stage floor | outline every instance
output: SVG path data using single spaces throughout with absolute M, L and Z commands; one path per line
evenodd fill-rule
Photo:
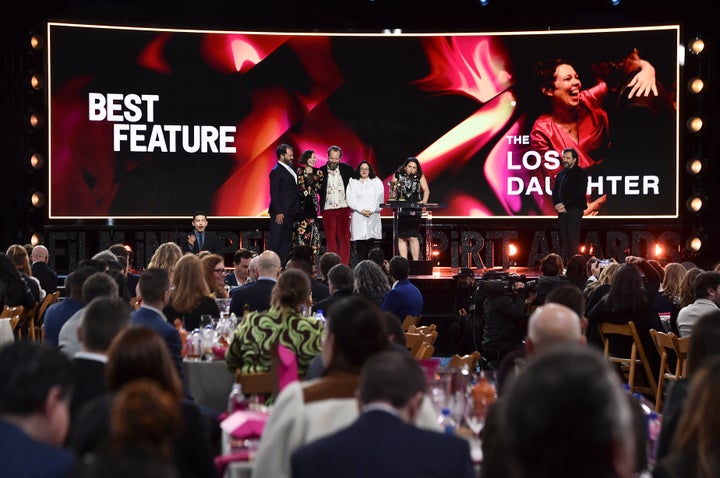
M 539 270 L 535 268 L 523 267 L 512 267 L 505 269 L 498 267 L 494 268 L 470 268 L 472 269 L 476 279 L 481 279 L 484 273 L 491 270 L 496 272 L 523 275 L 528 279 L 536 279 L 539 275 Z M 432 268 L 432 274 L 424 275 L 411 275 L 410 279 L 453 279 L 458 272 L 460 268 L 436 266 Z

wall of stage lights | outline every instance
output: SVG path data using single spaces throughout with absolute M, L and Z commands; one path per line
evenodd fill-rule
M 46 159 L 47 153 L 47 98 L 45 76 L 46 43 L 43 35 L 34 30 L 24 36 L 18 57 L 21 63 L 18 93 L 23 98 L 19 98 L 22 107 L 19 111 L 23 112 L 18 120 L 23 143 L 21 150 L 23 156 L 19 162 L 22 168 L 23 187 L 18 189 L 17 206 L 23 220 L 16 234 L 16 240 L 21 243 L 39 244 L 44 242 L 43 225 L 48 214 L 46 201 L 47 195 L 48 175 Z
M 697 255 L 703 253 L 702 249 L 708 249 L 709 244 L 708 227 L 709 216 L 708 211 L 708 195 L 709 165 L 703 145 L 704 139 L 708 131 L 708 119 L 704 113 L 703 106 L 707 101 L 709 81 L 708 75 L 709 59 L 708 45 L 701 37 L 697 36 L 690 39 L 685 50 L 685 75 L 687 90 L 685 109 L 687 135 L 685 143 L 689 154 L 685 166 L 687 177 L 687 193 L 684 207 L 689 216 L 688 225 L 688 235 L 685 246 L 690 255 Z

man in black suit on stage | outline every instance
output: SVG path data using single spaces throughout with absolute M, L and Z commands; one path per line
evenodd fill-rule
M 562 151 L 562 159 L 563 169 L 557 174 L 553 188 L 553 203 L 558 215 L 558 220 L 562 251 L 561 256 L 565 262 L 573 255 L 579 252 L 581 223 L 583 212 L 587 206 L 586 196 L 588 176 L 586 171 L 577 165 L 578 153 L 575 149 L 567 148 Z
M 269 174 L 270 186 L 270 201 L 269 210 L 270 222 L 268 234 L 268 249 L 275 251 L 279 256 L 283 266 L 288 259 L 291 251 L 292 231 L 293 223 L 299 208 L 299 192 L 297 182 L 297 176 L 293 168 L 294 151 L 292 147 L 286 144 L 280 144 L 276 150 L 277 162 Z
M 45 290 L 47 294 L 51 294 L 57 291 L 58 281 L 57 273 L 48 265 L 49 255 L 48 249 L 42 245 L 37 245 L 33 247 L 31 255 L 31 269 L 33 277 L 36 277 L 40 282 L 41 288 Z
M 358 397 L 362 411 L 360 417 L 348 427 L 333 434 L 312 442 L 297 449 L 291 456 L 292 478 L 356 477 L 393 478 L 400 476 L 426 476 L 462 478 L 476 477 L 467 440 L 456 436 L 418 428 L 415 424 L 426 389 L 426 383 L 424 373 L 416 361 L 406 352 L 393 350 L 378 353 L 368 359 L 362 370 Z
M 216 233 L 206 230 L 208 223 L 207 214 L 202 211 L 197 211 L 193 213 L 192 225 L 194 230 L 188 234 L 185 240 L 180 239 L 179 244 L 184 252 L 191 252 L 195 254 L 204 250 L 210 251 L 211 253 L 223 255 L 223 249 L 221 240 Z

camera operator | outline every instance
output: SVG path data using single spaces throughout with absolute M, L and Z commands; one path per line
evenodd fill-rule
M 451 328 L 457 344 L 457 353 L 460 355 L 471 353 L 477 349 L 474 335 L 477 327 L 481 335 L 482 330 L 480 325 L 474 321 L 475 301 L 475 283 L 473 270 L 464 266 L 457 274 L 453 276 L 457 281 L 457 288 L 454 300 L 453 311 L 455 320 Z
M 483 356 L 491 368 L 497 369 L 505 355 L 515 349 L 522 347 L 522 341 L 525 334 L 528 315 L 528 306 L 535 298 L 535 292 L 529 293 L 522 281 L 494 280 L 495 275 L 490 271 L 483 275 L 483 280 L 478 286 L 477 307 L 482 300 L 483 317 L 484 321 L 482 344 Z

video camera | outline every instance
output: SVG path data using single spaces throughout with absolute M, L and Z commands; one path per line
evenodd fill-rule
M 476 297 L 496 297 L 502 295 L 512 295 L 519 294 L 527 296 L 536 290 L 536 280 L 528 280 L 524 274 L 519 274 L 504 272 L 489 271 L 483 274 L 482 278 L 476 280 L 475 291 Z M 522 283 L 523 287 L 518 287 L 516 283 Z

